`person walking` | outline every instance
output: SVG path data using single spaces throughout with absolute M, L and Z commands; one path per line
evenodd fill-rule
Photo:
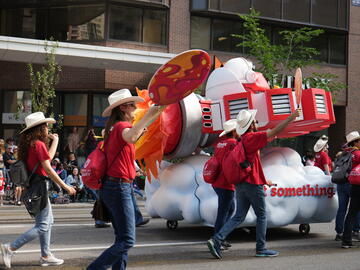
M 231 184 L 227 182 L 224 176 L 222 167 L 217 178 L 211 184 L 218 198 L 218 207 L 216 220 L 214 226 L 214 234 L 218 233 L 224 224 L 229 220 L 235 209 L 235 203 L 234 199 L 235 185 Z M 215 145 L 214 150 L 214 155 L 221 165 L 223 159 L 236 145 L 238 136 L 236 132 L 236 119 L 232 119 L 227 121 L 223 123 L 224 130 L 219 136 L 220 138 Z M 232 245 L 225 240 L 221 243 L 222 249 L 228 249 Z
M 110 213 L 112 225 L 115 233 L 115 243 L 107 249 L 94 261 L 86 268 L 89 270 L 99 270 L 111 268 L 114 269 L 126 269 L 128 258 L 128 251 L 135 243 L 135 222 L 134 203 L 132 197 L 132 182 L 135 177 L 135 165 L 134 167 L 135 153 L 134 144 L 142 134 L 147 126 L 158 117 L 165 107 L 163 106 L 152 106 L 140 120 L 134 125 L 131 124 L 134 119 L 134 114 L 136 107 L 136 103 L 145 101 L 137 96 L 132 96 L 128 89 L 121 89 L 111 94 L 108 99 L 109 105 L 104 111 L 102 117 L 109 117 L 106 123 L 104 141 L 104 150 L 106 155 L 107 163 L 113 165 L 107 168 L 107 172 L 100 192 L 100 196 Z
M 344 225 L 344 229 L 342 237 L 342 248 L 350 248 L 354 247 L 352 239 L 352 231 L 358 214 L 360 209 L 360 186 L 351 184 L 350 187 L 350 202 Z M 358 131 L 354 131 L 346 135 L 346 139 L 348 147 L 344 151 L 350 151 L 354 149 L 356 150 L 360 149 L 360 135 Z M 353 169 L 360 164 L 360 151 L 352 151 L 352 169 Z
M 20 236 L 15 241 L 0 245 L 4 264 L 7 268 L 11 268 L 11 259 L 17 250 L 27 243 L 39 236 L 41 251 L 40 266 L 60 265 L 64 263 L 64 260 L 56 258 L 50 251 L 51 228 L 53 223 L 53 217 L 51 205 L 47 193 L 47 175 L 53 181 L 65 189 L 70 194 L 75 194 L 75 190 L 71 187 L 69 187 L 63 182 L 52 168 L 50 162 L 54 155 L 59 141 L 57 134 L 48 134 L 48 123 L 55 123 L 54 118 L 46 118 L 42 112 L 36 112 L 29 115 L 25 118 L 26 128 L 20 132 L 21 134 L 19 148 L 19 159 L 24 161 L 29 171 L 36 169 L 34 174 L 30 181 L 30 185 L 29 190 L 36 185 L 41 185 L 41 190 L 45 192 L 42 194 L 40 208 L 37 214 L 35 214 L 35 226 Z M 53 140 L 52 141 L 48 149 L 49 140 Z
M 211 254 L 218 259 L 222 259 L 221 250 L 221 244 L 230 233 L 239 225 L 244 221 L 251 205 L 257 218 L 256 227 L 256 252 L 255 256 L 260 257 L 274 257 L 279 255 L 278 251 L 266 249 L 266 232 L 267 226 L 265 202 L 265 197 L 263 185 L 272 185 L 271 181 L 265 178 L 260 160 L 259 150 L 266 146 L 268 140 L 274 137 L 286 128 L 289 123 L 299 116 L 300 109 L 297 109 L 285 120 L 280 123 L 272 129 L 265 132 L 259 132 L 257 128 L 257 122 L 255 118 L 257 110 L 241 110 L 237 116 L 237 121 L 236 132 L 240 136 L 246 153 L 246 157 L 251 165 L 251 170 L 244 182 L 235 185 L 236 209 L 235 215 L 228 221 L 224 225 L 212 238 L 206 241 Z

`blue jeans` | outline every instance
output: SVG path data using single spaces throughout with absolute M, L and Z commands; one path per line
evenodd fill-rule
M 213 187 L 213 188 L 216 193 L 218 197 L 218 207 L 217 216 L 214 227 L 214 233 L 216 234 L 230 218 L 233 213 L 235 208 L 234 195 L 234 191 L 221 188 Z
M 127 183 L 119 183 L 108 181 L 104 181 L 100 196 L 111 214 L 111 220 L 115 235 L 115 243 L 107 249 L 93 262 L 88 266 L 87 270 L 98 270 L 107 269 L 112 266 L 112 270 L 126 269 L 128 258 L 128 250 L 135 245 L 135 218 L 131 184 Z
M 351 185 L 350 196 L 350 202 L 348 211 L 345 219 L 343 236 L 342 241 L 346 244 L 350 244 L 352 241 L 352 235 L 351 233 L 354 226 L 355 220 L 360 211 L 360 186 L 356 185 Z
M 14 241 L 10 245 L 12 248 L 17 249 L 21 248 L 25 244 L 29 242 L 38 237 L 39 237 L 41 250 L 41 257 L 47 257 L 50 253 L 51 228 L 54 220 L 53 219 L 52 208 L 49 200 L 47 206 L 36 215 L 35 220 L 35 226 L 20 236 Z
M 135 223 L 136 225 L 142 222 L 143 222 L 143 217 L 141 212 L 137 204 L 134 191 L 134 189 L 132 186 L 132 199 L 134 207 L 135 217 Z
M 256 230 L 256 252 L 260 251 L 265 250 L 267 222 L 266 216 L 265 201 L 265 196 L 263 188 L 263 185 L 255 185 L 245 182 L 236 185 L 236 191 L 235 195 L 236 199 L 236 211 L 234 216 L 228 221 L 224 225 L 219 232 L 214 235 L 214 240 L 220 242 L 221 242 L 238 226 L 244 221 L 251 205 L 257 217 Z
M 342 234 L 344 229 L 344 222 L 348 207 L 350 195 L 350 183 L 346 183 L 342 184 L 337 184 L 338 201 L 339 205 L 336 217 L 335 224 L 335 230 L 337 234 Z M 360 228 L 359 229 L 360 219 L 360 213 L 357 213 L 355 221 L 354 226 L 352 230 L 358 232 Z

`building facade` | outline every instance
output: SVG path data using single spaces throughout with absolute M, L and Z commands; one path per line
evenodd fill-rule
M 308 26 L 324 29 L 325 34 L 311 42 L 321 53 L 318 57 L 323 62 L 317 67 L 312 67 L 304 70 L 304 77 L 309 76 L 313 72 L 330 72 L 337 75 L 340 81 L 347 84 L 349 88 L 336 95 L 335 112 L 337 123 L 329 128 L 330 144 L 334 153 L 344 140 L 344 135 L 348 132 L 359 129 L 360 121 L 357 116 L 360 112 L 360 107 L 356 105 L 360 94 L 357 88 L 360 84 L 357 66 L 360 61 L 359 47 L 360 27 L 360 8 L 358 0 L 182 0 L 18 0 L 0 0 L 0 36 L 8 38 L 6 51 L 0 47 L 0 111 L 2 115 L 0 126 L 0 137 L 14 137 L 21 128 L 21 121 L 15 119 L 13 114 L 20 105 L 24 114 L 31 110 L 30 85 L 26 64 L 37 57 L 27 58 L 19 55 L 28 55 L 25 49 L 17 49 L 17 38 L 36 41 L 53 38 L 61 43 L 61 50 L 81 48 L 82 45 L 103 46 L 116 53 L 123 49 L 135 50 L 151 58 L 149 65 L 153 64 L 153 71 L 160 65 L 157 59 L 171 58 L 172 55 L 192 48 L 202 48 L 223 61 L 240 56 L 246 56 L 246 49 L 236 46 L 237 41 L 231 38 L 230 34 L 243 32 L 242 22 L 237 13 L 248 13 L 251 6 L 261 12 L 261 22 L 272 42 L 275 43 L 279 41 L 278 30 Z M 60 83 L 56 87 L 55 112 L 64 115 L 64 125 L 61 146 L 65 148 L 67 136 L 76 125 L 81 138 L 86 135 L 88 128 L 95 127 L 98 134 L 104 124 L 101 113 L 107 104 L 107 95 L 116 89 L 127 88 L 134 90 L 135 86 L 141 89 L 145 88 L 153 73 L 150 69 L 145 69 L 145 64 L 133 65 L 126 62 L 119 66 L 112 66 L 111 61 L 102 59 L 101 65 L 93 65 L 84 60 L 95 56 L 78 54 L 76 58 L 64 60 Z M 299 139 L 306 149 L 313 140 Z M 125 51 L 124 59 L 132 53 Z M 86 47 L 87 53 L 91 51 L 91 47 Z M 315 138 L 318 134 L 307 135 Z

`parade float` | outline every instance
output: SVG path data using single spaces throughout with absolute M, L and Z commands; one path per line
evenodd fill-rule
M 147 90 L 138 90 L 138 94 L 145 99 L 136 112 L 136 122 L 152 104 L 168 105 L 159 119 L 150 125 L 147 131 L 136 144 L 136 158 L 148 175 L 145 186 L 146 198 L 146 209 L 151 217 L 160 217 L 166 219 L 168 228 L 176 229 L 180 220 L 190 223 L 213 226 L 217 213 L 217 196 L 211 185 L 204 182 L 202 174 L 203 167 L 209 156 L 193 154 L 195 150 L 212 145 L 217 139 L 223 128 L 222 123 L 233 118 L 243 109 L 257 109 L 257 118 L 260 132 L 270 129 L 289 116 L 299 106 L 302 114 L 277 137 L 289 138 L 324 129 L 335 122 L 331 94 L 322 89 L 301 89 L 301 76 L 296 79 L 296 91 L 291 88 L 281 88 L 271 89 L 262 74 L 254 71 L 252 63 L 243 58 L 234 58 L 210 72 L 210 57 L 206 52 L 199 50 L 191 50 L 180 54 L 159 69 L 154 75 Z M 266 178 L 274 182 L 277 186 L 265 187 L 268 227 L 285 226 L 289 224 L 299 224 L 300 233 L 308 233 L 310 229 L 309 223 L 329 222 L 335 218 L 338 204 L 335 187 L 330 180 L 330 176 L 325 175 L 319 168 L 312 166 L 303 166 L 299 154 L 290 148 L 268 147 L 261 152 L 261 160 Z M 241 228 L 255 226 L 256 216 L 251 208 Z M 193 93 L 194 89 L 206 81 L 205 97 Z M 174 164 L 164 160 L 182 160 Z

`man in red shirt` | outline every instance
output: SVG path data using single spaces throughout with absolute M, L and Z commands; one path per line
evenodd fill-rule
M 299 116 L 300 111 L 298 108 L 285 120 L 272 129 L 265 132 L 258 132 L 255 117 L 257 110 L 241 110 L 237 117 L 237 122 L 236 133 L 240 136 L 245 149 L 247 159 L 251 165 L 251 170 L 248 177 L 241 183 L 235 185 L 236 193 L 236 213 L 229 221 L 225 223 L 221 230 L 208 240 L 207 245 L 212 255 L 218 259 L 222 258 L 220 249 L 222 241 L 237 227 L 244 221 L 251 205 L 257 217 L 256 232 L 256 257 L 274 257 L 279 254 L 277 251 L 266 249 L 266 231 L 267 227 L 265 203 L 265 197 L 263 185 L 272 185 L 272 183 L 265 178 L 261 164 L 259 150 L 264 147 L 269 139 L 273 138 L 287 127 L 287 125 Z
M 326 175 L 330 175 L 332 165 L 332 161 L 331 160 L 327 153 L 328 141 L 327 137 L 323 137 L 318 140 L 314 146 L 315 157 L 315 161 L 314 166 L 316 166 L 320 168 Z

